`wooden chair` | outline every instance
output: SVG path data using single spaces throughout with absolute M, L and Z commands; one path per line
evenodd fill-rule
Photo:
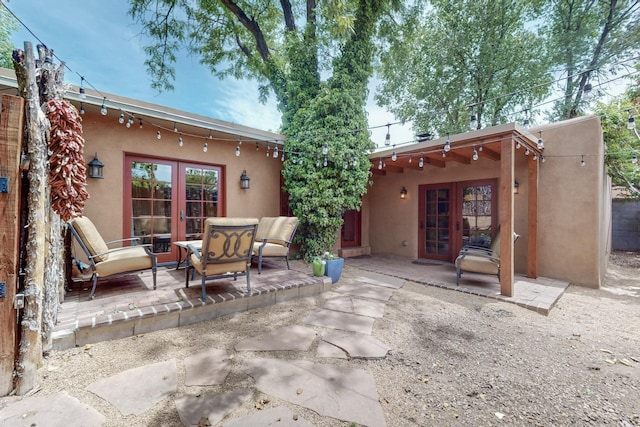
M 190 280 L 193 276 L 194 270 L 201 274 L 202 302 L 206 302 L 206 280 L 230 277 L 236 278 L 240 275 L 246 275 L 247 289 L 251 295 L 250 278 L 250 270 L 253 246 L 255 238 L 258 219 L 250 218 L 206 218 L 201 250 L 191 244 L 187 245 L 190 261 L 186 269 L 186 287 L 189 287 Z
M 138 238 L 121 239 L 109 242 L 105 242 L 93 223 L 89 218 L 83 216 L 71 219 L 67 224 L 88 259 L 92 272 L 92 288 L 89 299 L 93 299 L 99 277 L 108 277 L 119 274 L 148 269 L 152 269 L 153 279 L 153 288 L 156 289 L 156 278 L 157 266 L 156 255 L 150 251 L 150 245 L 137 245 L 115 247 L 110 249 L 109 245 L 117 243 L 121 245 L 125 242 L 139 242 Z
M 253 254 L 258 257 L 258 273 L 261 274 L 262 265 L 263 258 L 282 258 L 286 261 L 287 269 L 290 269 L 288 257 L 291 244 L 298 225 L 298 219 L 294 217 L 279 216 L 281 217 L 264 217 L 260 219 L 256 235 L 255 243 L 253 245 Z

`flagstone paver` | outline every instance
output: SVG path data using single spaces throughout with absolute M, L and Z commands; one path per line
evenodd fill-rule
M 404 286 L 406 280 L 399 278 L 370 272 L 365 275 L 356 277 L 355 276 L 355 280 L 389 288 L 398 289 Z
M 385 304 L 381 302 L 360 299 L 347 296 L 342 296 L 340 297 L 328 299 L 325 303 L 324 308 L 326 309 L 350 313 L 377 318 L 382 318 L 384 315 Z
M 348 359 L 349 355 L 342 349 L 336 346 L 325 341 L 321 340 L 318 344 L 316 352 L 317 356 L 325 358 L 331 358 Z
M 327 416 L 372 427 L 382 427 L 386 425 L 374 378 L 368 371 L 353 368 L 324 364 L 318 364 L 304 360 L 290 361 L 258 358 L 250 360 L 246 363 L 245 368 L 249 375 L 254 378 L 256 387 L 263 392 L 313 410 L 323 416 Z
M 175 404 L 180 418 L 185 426 L 198 426 L 201 418 L 207 418 L 210 425 L 215 425 L 253 396 L 251 390 L 247 389 L 242 389 L 224 393 L 207 393 L 199 395 L 192 395 L 186 394 L 180 395 L 175 398 Z
M 373 337 L 368 335 L 364 335 L 340 332 L 331 332 L 322 335 L 322 340 L 335 346 L 347 352 L 351 358 L 377 359 L 384 358 L 391 349 L 385 344 Z
M 185 372 L 185 385 L 189 386 L 206 385 L 216 385 L 224 383 L 225 379 L 231 370 L 232 364 L 226 352 L 215 348 L 211 348 L 188 357 L 184 358 Z
M 225 422 L 223 427 L 272 427 L 313 427 L 312 423 L 294 413 L 290 409 L 283 406 L 278 406 L 260 411 L 254 414 L 231 420 Z
M 142 414 L 163 399 L 177 391 L 177 364 L 175 358 L 165 361 L 134 368 L 95 382 L 85 388 L 106 400 L 119 409 L 123 415 Z
M 28 397 L 0 410 L 0 425 L 10 427 L 31 427 L 35 426 L 58 427 L 97 427 L 103 425 L 105 417 L 89 405 L 84 404 L 64 391 L 47 396 Z
M 277 329 L 261 335 L 243 340 L 237 343 L 234 348 L 238 351 L 308 351 L 316 336 L 316 332 L 312 329 L 299 325 L 291 325 Z
M 343 294 L 348 294 L 360 297 L 383 301 L 388 301 L 393 294 L 393 289 L 375 285 L 358 282 L 359 283 L 351 283 L 340 286 L 337 291 Z
M 304 323 L 317 326 L 348 331 L 357 332 L 370 335 L 373 329 L 374 319 L 369 317 L 323 309 L 312 311 L 303 321 Z

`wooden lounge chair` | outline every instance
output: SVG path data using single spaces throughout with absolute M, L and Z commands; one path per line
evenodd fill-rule
M 255 238 L 258 219 L 250 218 L 216 218 L 206 218 L 201 250 L 190 243 L 187 246 L 191 261 L 186 268 L 186 287 L 189 287 L 189 283 L 195 269 L 201 275 L 202 301 L 206 302 L 206 280 L 230 277 L 236 278 L 240 275 L 246 275 L 248 293 L 251 293 L 250 280 L 250 270 L 252 254 L 252 249 Z
M 279 216 L 281 217 L 264 217 L 260 219 L 253 248 L 253 254 L 258 257 L 258 273 L 261 273 L 263 258 L 282 258 L 286 261 L 287 269 L 290 269 L 288 257 L 291 244 L 298 225 L 298 219 L 294 217 Z
M 156 255 L 150 251 L 150 245 L 137 245 L 115 247 L 110 249 L 109 246 L 117 243 L 121 245 L 126 242 L 134 243 L 139 242 L 138 238 L 121 239 L 109 242 L 105 242 L 93 223 L 89 218 L 83 216 L 71 219 L 67 224 L 89 261 L 92 273 L 92 288 L 89 299 L 93 299 L 96 288 L 98 278 L 148 269 L 152 269 L 153 279 L 153 288 L 156 289 L 156 278 L 157 266 Z
M 488 248 L 479 246 L 464 246 L 461 250 L 455 261 L 456 271 L 456 283 L 458 286 L 462 275 L 463 271 L 486 274 L 496 275 L 500 281 L 500 230 L 498 229 L 495 237 Z M 518 239 L 519 235 L 514 232 L 514 242 Z

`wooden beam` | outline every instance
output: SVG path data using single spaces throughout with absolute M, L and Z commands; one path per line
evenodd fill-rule
M 538 196 L 539 174 L 539 162 L 533 159 L 533 155 L 528 162 L 528 207 L 527 211 L 528 219 L 528 226 L 527 265 L 527 277 L 534 278 L 538 278 Z
M 398 173 L 404 173 L 404 168 L 400 166 L 398 166 L 388 163 L 386 163 L 383 168 L 385 170 L 389 172 Z
M 483 147 L 483 151 L 481 153 L 482 156 L 490 158 L 491 160 L 498 161 L 502 158 L 501 157 L 500 153 L 493 150 L 489 148 Z
M 446 154 L 447 155 L 445 156 L 451 160 L 464 164 L 468 164 L 467 165 L 471 163 L 471 158 L 466 156 L 461 155 L 453 151 L 451 151 Z
M 514 216 L 514 195 L 513 191 L 514 173 L 514 145 L 512 139 L 506 139 L 501 142 L 501 151 L 502 155 L 500 163 L 500 203 L 499 207 L 501 242 L 500 259 L 500 282 L 501 294 L 505 296 L 512 297 L 514 293 L 514 269 L 513 238 L 514 228 L 513 224 Z
M 0 237 L 3 249 L 3 255 L 0 259 L 0 281 L 4 284 L 5 294 L 0 300 L 0 396 L 7 396 L 13 389 L 14 374 L 17 345 L 17 316 L 14 307 L 14 301 L 18 284 L 20 206 L 21 174 L 20 167 L 21 147 L 23 138 L 24 116 L 24 99 L 3 94 L 0 118 L 0 176 L 7 179 L 8 188 L 6 193 L 0 193 Z
M 435 167 L 443 168 L 446 166 L 446 162 L 444 160 L 436 159 L 428 157 L 425 157 L 424 160 L 425 163 Z

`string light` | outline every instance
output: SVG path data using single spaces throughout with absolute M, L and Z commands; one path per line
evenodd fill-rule
M 443 158 L 446 158 L 446 153 L 443 149 L 441 153 Z
M 477 130 L 478 124 L 478 122 L 476 114 L 471 114 L 470 119 L 470 129 L 473 130 Z
M 81 82 L 79 90 L 79 95 L 81 100 L 85 100 L 86 99 L 86 95 L 84 87 L 83 88 L 84 77 L 81 77 Z
M 205 154 L 208 150 L 208 144 L 205 140 L 205 142 L 203 146 L 203 152 L 205 152 Z
M 323 166 L 326 167 L 328 163 L 328 160 L 326 156 L 324 157 Z
M 378 170 L 381 170 L 382 168 L 382 161 L 380 158 L 378 165 Z
M 419 164 L 418 162 L 419 168 L 423 168 L 424 164 L 423 152 L 422 154 L 421 152 L 421 157 L 419 159 Z
M 322 153 L 322 154 L 326 156 L 328 153 L 328 144 L 326 141 L 323 146 Z
M 445 152 L 449 152 L 451 148 L 451 145 L 449 137 L 449 133 L 447 133 L 447 139 L 444 146 L 444 150 Z
M 593 88 L 591 83 L 586 83 L 583 89 L 583 98 L 586 102 L 587 101 L 591 100 L 592 96 L 592 90 Z
M 472 158 L 473 158 L 474 161 L 477 161 L 479 156 L 478 157 L 478 153 L 475 147 L 475 145 L 474 145 Z
M 525 150 L 525 156 L 528 156 L 530 153 L 528 146 Z
M 392 154 L 391 158 L 393 162 L 394 160 L 394 163 L 397 159 L 397 156 L 396 151 L 393 151 Z
M 85 110 L 82 102 L 80 102 L 80 114 L 83 115 L 85 114 Z
M 129 128 L 130 128 L 134 121 L 133 117 L 131 116 L 130 115 L 127 121 L 126 127 Z
M 479 152 L 482 152 L 483 150 L 483 145 L 481 142 L 478 149 Z
M 121 113 L 119 117 L 118 122 L 121 124 L 123 124 L 125 120 L 124 119 L 124 113 Z
M 106 116 L 108 113 L 108 111 L 105 104 L 106 100 L 106 97 L 104 97 L 100 112 L 102 114 L 100 115 Z
M 630 112 L 629 115 L 627 123 L 627 129 L 632 130 L 636 129 L 635 128 L 635 119 L 634 117 Z
M 390 135 L 390 125 L 388 122 L 387 127 L 387 133 L 385 139 L 385 146 L 389 146 L 391 144 Z
M 632 164 L 634 164 L 634 165 L 638 163 L 638 158 L 635 154 L 632 159 Z
M 208 138 L 211 139 L 213 138 L 212 134 L 212 130 L 209 130 Z
M 542 131 L 539 131 L 539 138 L 537 142 L 537 147 L 539 150 L 543 150 L 544 148 L 544 142 L 541 136 Z
M 536 153 L 534 153 L 533 158 L 534 161 L 536 161 L 538 157 Z
M 237 145 L 235 151 L 236 158 L 237 157 L 239 157 L 241 153 L 240 147 L 241 146 Z
M 142 128 L 143 126 L 143 122 L 141 118 L 139 120 L 139 128 Z
M 580 166 L 584 167 L 586 164 L 584 157 L 584 155 L 582 155 L 582 160 L 581 158 Z
M 516 140 L 516 144 L 515 147 L 516 149 L 520 149 L 521 145 L 519 140 Z
M 176 123 L 174 122 L 173 130 L 174 132 L 178 132 L 178 129 Z
M 160 140 L 161 138 L 161 134 L 160 130 L 157 130 L 157 132 L 156 136 L 157 140 Z
M 183 145 L 183 139 L 181 134 L 178 140 L 178 144 L 181 148 Z
M 273 158 L 278 158 L 278 152 L 279 154 L 278 147 L 279 146 L 275 146 L 274 150 L 273 151 Z

